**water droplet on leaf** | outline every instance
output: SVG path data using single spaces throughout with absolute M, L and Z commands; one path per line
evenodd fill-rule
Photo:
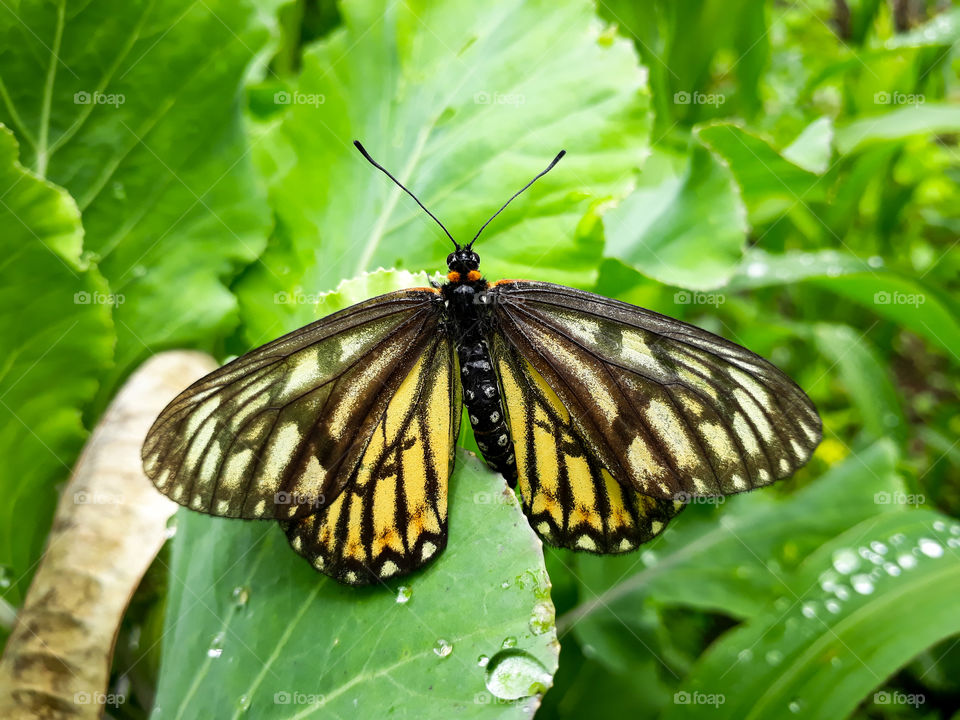
M 495 696 L 502 699 L 513 700 L 544 692 L 552 681 L 551 675 L 537 659 L 528 653 L 519 649 L 511 648 L 499 652 L 490 659 L 486 669 L 486 687 Z

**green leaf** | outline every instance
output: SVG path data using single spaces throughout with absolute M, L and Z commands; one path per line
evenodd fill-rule
M 238 288 L 246 306 L 268 302 L 272 294 L 299 286 L 315 291 L 330 289 L 341 279 L 379 266 L 440 270 L 452 244 L 414 202 L 362 158 L 350 142 L 357 139 L 447 225 L 456 239 L 466 242 L 507 198 L 540 171 L 564 147 L 569 155 L 489 226 L 477 246 L 485 272 L 494 278 L 536 273 L 537 278 L 588 287 L 595 278 L 600 246 L 577 237 L 578 222 L 591 205 L 624 194 L 648 147 L 649 121 L 645 75 L 629 42 L 603 32 L 588 0 L 555 3 L 514 0 L 392 3 L 381 0 L 362 0 L 342 6 L 343 26 L 305 53 L 297 86 L 275 96 L 284 113 L 268 129 L 256 153 L 269 180 L 271 198 L 278 217 L 277 237 L 263 257 L 263 265 L 244 277 Z M 308 314 L 287 307 L 291 325 L 301 324 Z M 252 324 L 249 337 L 260 337 L 267 329 Z
M 732 275 L 741 258 L 748 228 L 746 214 L 739 191 L 728 165 L 702 146 L 694 142 L 687 168 L 681 175 L 669 176 L 654 185 L 639 187 L 603 218 L 607 256 L 617 258 L 646 275 L 663 283 L 692 289 L 703 290 L 719 287 Z
M 71 191 L 82 211 L 87 243 L 114 292 L 126 299 L 116 310 L 118 375 L 126 372 L 137 359 L 166 347 L 195 346 L 208 347 L 235 322 L 235 301 L 225 284 L 263 249 L 270 222 L 263 189 L 257 183 L 242 130 L 240 113 L 241 83 L 249 65 L 268 41 L 267 22 L 252 0 L 165 0 L 116 3 L 103 0 L 74 4 L 54 2 L 0 5 L 0 120 L 8 122 L 20 138 L 24 164 Z
M 897 142 L 918 135 L 959 132 L 960 128 L 960 105 L 925 103 L 919 104 L 900 108 L 881 115 L 859 119 L 837 129 L 836 134 L 836 147 L 841 154 L 849 154 L 856 152 L 872 144 L 890 142 Z
M 901 441 L 907 437 L 907 420 L 901 406 L 896 386 L 892 382 L 886 364 L 864 334 L 847 325 L 817 323 L 812 330 L 818 350 L 831 364 L 831 374 L 835 371 L 838 383 L 850 396 L 854 405 L 858 408 L 863 429 L 872 440 L 890 436 Z
M 793 252 L 775 255 L 754 248 L 748 253 L 738 271 L 728 284 L 731 290 L 747 289 L 805 281 L 854 301 L 881 316 L 911 330 L 947 351 L 955 361 L 960 362 L 960 313 L 954 300 L 938 289 L 911 276 L 883 268 L 883 258 L 877 257 L 866 261 L 846 253 L 830 250 L 813 253 Z
M 787 592 L 786 576 L 820 545 L 859 522 L 896 507 L 887 501 L 903 493 L 903 485 L 895 471 L 897 448 L 888 441 L 881 441 L 833 468 L 816 481 L 789 496 L 780 496 L 768 489 L 725 499 L 713 513 L 706 503 L 689 508 L 677 518 L 659 540 L 648 544 L 641 553 L 608 558 L 581 557 L 576 565 L 582 586 L 583 603 L 557 621 L 562 632 L 571 627 L 582 641 L 598 648 L 611 644 L 601 636 L 619 630 L 615 618 L 635 616 L 647 597 L 662 603 L 719 611 L 738 618 L 753 617 L 765 611 L 773 597 Z
M 173 550 L 163 663 L 153 718 L 242 717 L 246 711 L 256 718 L 352 717 L 441 718 L 528 718 L 557 668 L 558 649 L 541 544 L 529 527 L 511 490 L 473 456 L 460 451 L 451 485 L 449 546 L 427 569 L 379 588 L 348 588 L 316 572 L 290 549 L 277 524 L 214 519 L 181 510 Z
M 834 133 L 834 127 L 831 118 L 826 116 L 817 119 L 807 126 L 782 153 L 783 157 L 794 164 L 812 173 L 823 174 L 828 170 L 831 157 Z
M 65 482 L 86 435 L 80 413 L 96 392 L 98 381 L 111 362 L 114 338 L 110 316 L 111 297 L 102 278 L 82 260 L 83 231 L 77 206 L 67 192 L 27 171 L 17 161 L 17 145 L 11 131 L 0 125 L 0 258 L 0 336 L 4 339 L 0 355 L 0 515 L 0 588 L 6 601 L 18 605 L 31 578 L 33 566 L 39 558 L 57 500 L 56 485 Z
M 960 524 L 938 513 L 922 510 L 884 514 L 864 521 L 817 551 L 791 580 L 793 594 L 788 608 L 775 608 L 725 636 L 704 655 L 665 714 L 665 718 L 746 718 L 788 717 L 793 713 L 805 718 L 832 720 L 849 716 L 867 693 L 925 648 L 960 631 L 960 618 L 954 603 L 960 588 Z M 885 704 L 879 692 L 874 701 Z M 709 704 L 710 695 L 720 703 Z
M 820 177 L 785 158 L 769 142 L 733 124 L 717 123 L 698 128 L 698 135 L 704 143 L 726 160 L 743 193 L 743 198 L 749 212 L 750 222 L 755 225 L 767 222 L 794 209 L 809 210 L 808 205 L 823 198 L 827 189 L 826 185 L 820 185 Z

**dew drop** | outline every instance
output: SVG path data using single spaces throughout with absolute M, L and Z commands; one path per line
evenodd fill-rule
M 207 651 L 208 657 L 214 658 L 218 658 L 222 655 L 225 636 L 224 632 L 218 632 L 213 638 Z
M 960 539 L 951 537 L 947 542 L 948 547 L 953 548 L 960 548 Z
M 478 658 L 477 663 L 479 667 L 486 667 L 489 662 L 489 657 L 486 655 L 480 655 Z
M 856 553 L 849 549 L 844 548 L 833 553 L 832 564 L 836 571 L 845 575 L 849 574 L 859 568 L 860 562 Z
M 769 650 L 765 655 L 765 659 L 768 664 L 772 666 L 776 666 L 780 664 L 783 659 L 783 655 L 781 651 L 775 650 Z
M 891 536 L 890 541 L 892 545 L 898 546 L 902 544 L 906 540 L 906 536 L 902 533 L 896 533 L 895 535 Z
M 645 566 L 651 566 L 656 564 L 658 560 L 657 556 L 652 550 L 646 550 L 642 552 L 640 559 Z
M 761 277 L 766 274 L 768 267 L 764 262 L 755 261 L 748 264 L 747 271 L 748 276 L 754 278 Z
M 514 636 L 507 636 L 503 641 L 501 645 L 501 649 L 511 649 L 517 647 L 517 638 Z
M 443 658 L 449 657 L 453 650 L 453 645 L 443 638 L 437 640 L 436 644 L 433 648 L 433 651 L 438 657 Z
M 800 713 L 802 709 L 803 705 L 801 701 L 797 700 L 793 700 L 793 701 L 789 703 L 788 708 L 791 713 L 796 714 Z
M 0 589 L 5 589 L 10 587 L 12 583 L 11 575 L 10 570 L 7 566 L 0 566 Z
M 950 528 L 950 532 L 951 534 L 956 536 L 960 536 L 960 524 L 953 524 Z
M 845 586 L 838 585 L 833 591 L 835 596 L 840 600 L 847 600 L 849 597 L 849 592 Z
M 897 558 L 897 562 L 902 569 L 907 570 L 911 569 L 916 566 L 917 562 L 916 558 L 911 555 L 907 553 L 901 553 Z
M 886 562 L 883 566 L 883 569 L 890 575 L 895 577 L 900 575 L 902 571 L 900 567 L 894 563 L 890 562 Z
M 396 602 L 400 604 L 404 604 L 408 602 L 411 598 L 412 594 L 412 589 L 407 586 L 400 586 L 397 591 Z
M 851 579 L 851 583 L 854 590 L 861 595 L 868 595 L 872 593 L 874 589 L 873 582 L 869 576 L 864 574 L 856 574 Z
M 839 613 L 841 609 L 841 605 L 837 600 L 829 599 L 824 603 L 825 607 L 830 613 L 835 614 Z
M 877 541 L 872 541 L 870 544 L 871 548 L 873 551 L 882 555 L 887 554 L 888 550 L 887 546 L 883 542 Z
M 551 602 L 547 601 L 540 601 L 534 605 L 529 624 L 531 631 L 536 635 L 543 635 L 554 627 L 554 608 Z
M 919 541 L 919 550 L 925 555 L 932 558 L 938 558 L 942 556 L 944 552 L 943 548 L 940 544 L 933 540 L 928 538 L 921 538 Z
M 250 709 L 251 702 L 250 697 L 245 694 L 240 696 L 237 703 L 238 707 L 241 712 L 245 712 Z
M 936 520 L 938 521 L 934 521 L 933 526 L 934 530 L 941 532 L 946 532 L 946 523 L 940 520 Z
M 804 602 L 801 611 L 805 618 L 813 618 L 817 615 L 815 603 L 811 602 Z
M 505 581 L 501 583 L 501 589 L 507 589 L 511 586 L 510 585 L 509 581 Z
M 875 256 L 870 256 L 867 260 L 868 265 L 873 268 L 878 268 L 884 266 L 884 261 L 882 257 L 874 255 Z
M 753 651 L 749 648 L 741 650 L 738 654 L 738 662 L 750 662 L 753 658 Z
M 232 592 L 232 599 L 236 607 L 241 608 L 247 604 L 250 596 L 250 589 L 244 586 L 236 586 Z
M 551 683 L 551 675 L 539 661 L 527 652 L 513 648 L 497 652 L 487 664 L 485 681 L 487 689 L 496 697 L 507 700 L 514 700 L 545 692 Z
M 831 666 L 835 668 L 840 668 L 843 664 L 842 660 L 839 657 L 835 656 L 830 661 Z

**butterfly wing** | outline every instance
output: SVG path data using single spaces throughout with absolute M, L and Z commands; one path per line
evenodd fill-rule
M 548 543 L 555 546 L 606 554 L 630 551 L 656 536 L 685 505 L 680 501 L 655 498 L 639 493 L 628 484 L 618 482 L 595 454 L 568 409 L 535 368 L 502 334 L 493 336 L 492 353 L 502 386 L 514 448 L 523 507 L 533 528 Z
M 647 310 L 579 290 L 543 282 L 500 281 L 488 291 L 504 343 L 513 348 L 540 375 L 570 418 L 570 426 L 577 430 L 587 451 L 620 483 L 650 497 L 671 500 L 739 492 L 766 485 L 791 474 L 808 460 L 821 438 L 821 421 L 811 401 L 787 376 L 756 354 L 703 330 Z
M 145 471 L 159 490 L 172 499 L 195 510 L 226 517 L 290 519 L 310 515 L 334 502 L 350 479 L 356 475 L 374 435 L 400 388 L 425 353 L 435 353 L 442 343 L 450 344 L 440 327 L 443 304 L 438 292 L 429 287 L 393 292 L 353 306 L 290 333 L 231 362 L 192 385 L 169 404 L 154 423 L 141 450 Z
M 285 523 L 287 537 L 294 549 L 321 571 L 351 585 L 369 584 L 378 580 L 407 573 L 423 565 L 439 554 L 446 545 L 448 480 L 452 469 L 461 413 L 460 390 L 453 344 L 441 336 L 418 358 L 381 415 L 360 460 L 351 473 L 342 492 L 326 508 L 310 516 Z

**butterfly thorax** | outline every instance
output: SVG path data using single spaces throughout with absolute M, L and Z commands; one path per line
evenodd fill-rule
M 450 262 L 451 269 L 446 283 L 440 289 L 446 302 L 459 361 L 463 397 L 478 446 L 489 466 L 503 475 L 512 487 L 516 482 L 517 472 L 514 449 L 507 424 L 506 411 L 490 352 L 487 337 L 492 316 L 488 292 L 489 284 L 474 266 L 452 268 L 456 263 Z

